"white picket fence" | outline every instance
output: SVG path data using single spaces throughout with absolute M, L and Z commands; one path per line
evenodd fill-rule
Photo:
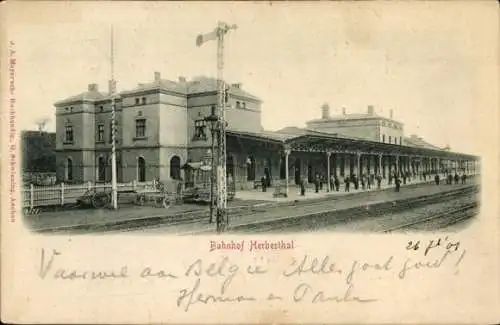
M 94 188 L 98 191 L 111 191 L 111 184 L 95 184 L 91 182 L 84 184 L 73 184 L 73 185 L 61 183 L 60 185 L 48 186 L 35 186 L 31 184 L 29 187 L 26 187 L 21 190 L 21 200 L 23 208 L 30 208 L 32 209 L 38 207 L 71 204 L 75 204 L 78 198 L 85 194 L 85 192 Z M 134 190 L 134 191 L 154 188 L 154 182 L 138 182 L 134 181 L 129 183 L 117 183 L 118 191 Z

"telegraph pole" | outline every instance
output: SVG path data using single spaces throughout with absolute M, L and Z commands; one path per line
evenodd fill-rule
M 109 90 L 111 98 L 111 103 L 112 115 L 111 119 L 112 145 L 111 159 L 112 175 L 112 198 L 111 196 L 113 210 L 118 208 L 117 199 L 117 186 L 116 153 L 116 82 L 114 78 L 114 33 L 113 26 L 111 26 L 111 42 L 110 46 L 111 56 L 111 79 L 109 82 Z

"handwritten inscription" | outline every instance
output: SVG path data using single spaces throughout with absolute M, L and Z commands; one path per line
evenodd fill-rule
M 240 304 L 266 301 L 301 304 L 355 303 L 360 304 L 373 303 L 380 301 L 379 297 L 369 296 L 363 293 L 363 286 L 359 285 L 362 279 L 379 279 L 393 277 L 402 281 L 418 272 L 431 272 L 445 266 L 458 269 L 466 254 L 465 250 L 460 251 L 461 243 L 444 237 L 427 242 L 417 241 L 407 242 L 406 251 L 423 252 L 401 259 L 391 256 L 382 259 L 366 260 L 358 259 L 347 263 L 329 255 L 319 256 L 305 255 L 276 263 L 263 256 L 255 256 L 252 262 L 240 263 L 228 256 L 212 256 L 208 259 L 199 258 L 184 265 L 183 269 L 174 271 L 151 265 L 136 269 L 124 264 L 116 268 L 96 270 L 92 269 L 86 270 L 69 267 L 63 263 L 65 255 L 59 250 L 41 250 L 38 275 L 42 280 L 65 281 L 115 281 L 128 278 L 139 278 L 148 281 L 162 280 L 175 288 L 176 295 L 175 300 L 176 307 L 186 312 L 197 306 L 212 304 Z M 260 286 L 261 283 L 276 284 L 280 281 L 286 281 L 286 285 L 273 285 Z M 319 277 L 323 278 L 319 281 L 314 281 Z
M 406 250 L 421 251 L 423 248 L 424 256 L 427 256 L 431 250 L 439 248 L 449 251 L 457 251 L 460 247 L 460 241 L 456 241 L 449 239 L 447 235 L 446 237 L 442 238 L 441 237 L 436 239 L 430 240 L 427 242 L 421 242 L 420 240 L 414 241 L 410 241 L 407 243 Z

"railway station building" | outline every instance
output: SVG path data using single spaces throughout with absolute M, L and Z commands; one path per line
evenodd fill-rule
M 405 171 L 414 175 L 446 170 L 456 172 L 478 172 L 479 157 L 433 146 L 415 135 L 405 137 L 403 123 L 394 119 L 392 110 L 389 117 L 377 115 L 375 107 L 367 106 L 366 114 L 349 114 L 344 107 L 340 116 L 331 116 L 328 104 L 318 108 L 321 118 L 306 122 L 306 128 L 288 127 L 278 131 L 265 131 L 261 122 L 261 99 L 245 91 L 241 84 L 229 84 L 227 88 L 226 120 L 228 124 L 227 141 L 227 172 L 235 182 L 237 190 L 254 188 L 255 183 L 264 175 L 272 183 L 279 181 L 287 187 L 300 181 L 311 182 L 319 175 L 327 179 L 332 176 L 381 174 L 386 179 L 390 173 Z M 205 118 L 212 114 L 217 104 L 217 81 L 213 78 L 199 77 L 189 81 L 182 77 L 175 81 L 163 79 L 157 71 L 151 81 L 139 84 L 133 89 L 121 91 L 116 100 L 116 138 L 118 182 L 149 181 L 157 178 L 167 183 L 191 185 L 195 176 L 189 166 L 195 168 L 206 161 L 211 145 L 211 132 Z M 85 92 L 56 102 L 56 159 L 58 180 L 71 183 L 94 182 L 109 182 L 111 178 L 110 160 L 112 131 L 111 124 L 111 98 L 108 92 L 99 91 L 97 84 L 90 84 Z

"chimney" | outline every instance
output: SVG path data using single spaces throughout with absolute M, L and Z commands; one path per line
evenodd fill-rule
M 344 107 L 342 107 L 342 115 L 346 115 L 346 108 Z
M 89 84 L 88 86 L 88 90 L 89 92 L 98 91 L 98 84 L 92 83 L 94 84 Z
M 390 109 L 390 119 L 393 119 L 393 109 Z
M 322 114 L 322 119 L 329 119 L 330 117 L 330 109 L 328 104 L 326 103 L 324 104 L 323 104 L 321 108 Z
M 368 105 L 368 109 L 367 111 L 368 115 L 373 116 L 375 115 L 374 111 L 374 107 L 372 105 Z
M 179 83 L 185 84 L 186 82 L 186 78 L 182 76 L 181 75 L 178 79 Z
M 161 80 L 161 73 L 159 72 L 154 72 L 154 78 L 155 82 L 160 82 Z

